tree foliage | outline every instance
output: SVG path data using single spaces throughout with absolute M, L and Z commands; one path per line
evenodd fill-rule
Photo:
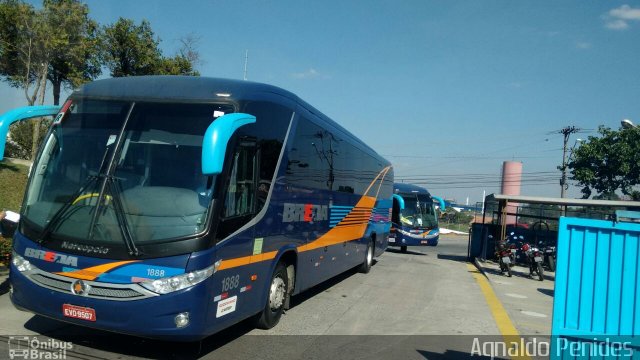
M 3 0 L 0 4 L 0 76 L 13 87 L 23 89 L 28 105 L 33 105 L 39 95 L 43 95 L 47 77 L 48 66 L 54 41 L 54 33 L 46 20 L 45 14 L 41 11 L 36 11 L 33 6 L 17 0 Z
M 198 59 L 197 51 L 192 47 L 187 47 L 193 43 L 183 43 L 184 52 L 173 57 L 164 57 L 159 48 L 160 39 L 155 36 L 148 21 L 144 20 L 137 26 L 131 19 L 119 18 L 114 24 L 104 27 L 104 39 L 103 43 L 104 55 L 104 61 L 113 77 L 148 75 L 200 75 L 194 69 L 194 61 Z
M 0 79 L 13 87 L 23 89 L 27 105 L 44 104 L 48 84 L 51 84 L 54 104 L 59 105 L 61 89 L 74 88 L 99 76 L 104 65 L 114 77 L 140 75 L 200 75 L 195 69 L 200 60 L 196 46 L 198 38 L 190 34 L 181 39 L 182 47 L 174 57 L 164 57 L 159 47 L 160 40 L 154 33 L 149 22 L 144 19 L 138 26 L 130 19 L 120 18 L 112 25 L 101 27 L 89 17 L 89 8 L 79 0 L 43 0 L 42 8 L 37 8 L 22 0 L 0 0 Z M 12 141 L 7 147 L 7 154 L 14 157 L 29 158 L 34 156 L 46 128 L 42 124 L 35 126 L 36 121 L 29 121 L 11 128 Z M 30 140 L 32 146 L 26 146 Z
M 35 143 L 39 146 L 43 139 L 52 120 L 48 119 L 39 120 L 35 120 L 22 121 L 14 123 L 10 127 L 10 138 L 6 145 L 6 152 L 8 157 L 24 159 L 30 159 L 32 154 L 33 139 L 34 133 L 33 128 L 37 126 L 38 130 L 35 134 L 37 137 Z
M 19 0 L 2 0 L 0 4 L 0 75 L 9 85 L 23 90 L 28 105 L 44 104 L 48 79 L 52 83 L 54 104 L 59 104 L 61 86 L 73 87 L 97 77 L 101 67 L 99 58 L 97 24 L 88 17 L 88 7 L 77 0 L 45 0 L 40 10 Z M 31 121 L 13 128 L 15 141 L 7 150 L 10 156 L 25 158 L 32 158 L 35 154 L 43 133 L 42 125 L 35 125 L 36 121 Z M 31 128 L 31 136 L 26 135 L 24 128 Z M 31 139 L 31 145 L 27 147 L 25 142 Z M 31 148 L 29 152 L 25 155 L 26 148 Z
M 44 10 L 48 22 L 51 29 L 55 29 L 56 35 L 51 58 L 49 62 L 48 80 L 53 84 L 53 100 L 55 105 L 59 104 L 61 87 L 73 88 L 96 78 L 101 73 L 100 44 L 99 28 L 97 23 L 89 17 L 89 10 L 87 5 L 81 3 L 77 0 L 44 0 Z
M 571 178 L 579 183 L 582 188 L 583 197 L 588 198 L 595 191 L 600 198 L 611 197 L 617 190 L 635 200 L 640 200 L 640 192 L 633 188 L 640 183 L 640 132 L 639 128 L 614 130 L 601 125 L 598 130 L 599 136 L 591 136 L 572 152 L 567 166 L 570 171 Z

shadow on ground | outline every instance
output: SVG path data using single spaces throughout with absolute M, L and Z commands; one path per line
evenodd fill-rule
M 396 253 L 400 254 L 409 255 L 424 256 L 428 256 L 428 254 L 420 252 L 414 251 L 408 249 L 404 252 L 403 253 L 400 249 L 389 247 L 387 247 L 386 252 Z
M 438 254 L 437 257 L 439 259 L 454 261 L 459 262 L 465 262 L 465 264 L 468 260 L 467 256 L 465 255 L 458 255 L 442 254 Z

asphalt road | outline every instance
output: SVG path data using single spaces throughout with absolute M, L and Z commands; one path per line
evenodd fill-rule
M 369 275 L 350 271 L 293 298 L 292 305 L 275 328 L 267 331 L 253 329 L 250 323 L 241 323 L 198 343 L 181 344 L 144 339 L 103 332 L 58 322 L 16 310 L 11 305 L 5 284 L 0 287 L 0 358 L 8 358 L 10 349 L 15 349 L 18 336 L 28 336 L 27 340 L 38 339 L 38 343 L 59 344 L 69 342 L 69 348 L 63 351 L 65 358 L 94 359 L 167 358 L 238 359 L 372 359 L 422 359 L 467 358 L 471 350 L 471 343 L 475 336 L 482 335 L 485 339 L 499 339 L 499 331 L 481 291 L 466 265 L 467 236 L 444 236 L 437 247 L 411 248 L 407 254 L 391 249 L 378 258 Z M 63 354 L 54 344 L 53 355 Z

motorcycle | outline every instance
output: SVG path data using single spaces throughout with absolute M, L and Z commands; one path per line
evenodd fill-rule
M 515 259 L 514 254 L 511 250 L 510 246 L 507 246 L 507 239 L 501 241 L 496 244 L 496 257 L 498 258 L 500 269 L 502 274 L 506 272 L 508 277 L 512 276 L 511 268 L 515 263 Z M 490 234 L 488 238 L 493 238 Z
M 540 220 L 533 224 L 531 228 L 534 234 L 534 238 L 542 248 L 544 263 L 548 263 L 548 267 L 551 272 L 555 272 L 556 264 L 556 250 L 555 241 L 550 240 L 550 231 L 548 223 L 546 221 Z
M 549 269 L 551 272 L 555 272 L 556 266 L 556 248 L 557 247 L 548 245 L 543 248 L 544 255 L 547 257 Z
M 533 246 L 528 243 L 525 243 L 520 246 L 523 253 L 524 253 L 528 263 L 529 267 L 529 275 L 533 277 L 533 272 L 537 273 L 538 278 L 539 282 L 544 280 L 542 262 L 543 264 L 543 253 L 537 247 Z

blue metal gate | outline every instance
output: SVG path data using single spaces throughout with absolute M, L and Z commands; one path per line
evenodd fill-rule
M 570 359 L 587 358 L 594 359 L 624 357 L 640 358 L 640 223 L 630 223 L 574 218 L 560 218 L 552 327 L 551 359 Z

